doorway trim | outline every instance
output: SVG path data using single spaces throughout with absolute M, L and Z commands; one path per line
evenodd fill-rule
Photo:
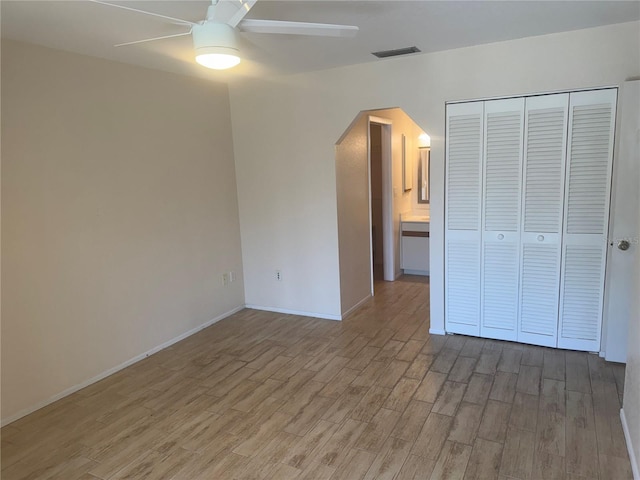
M 373 252 L 372 223 L 372 200 L 371 177 L 371 124 L 377 124 L 381 126 L 382 193 L 382 212 L 383 266 L 383 276 L 385 281 L 395 281 L 395 260 L 393 226 L 393 195 L 392 172 L 392 121 L 385 118 L 369 115 L 367 127 L 367 156 L 368 190 L 370 244 L 370 263 L 371 295 L 374 296 L 374 274 L 373 269 L 374 265 Z

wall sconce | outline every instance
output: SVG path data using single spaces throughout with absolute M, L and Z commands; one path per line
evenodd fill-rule
M 430 147 L 430 136 L 424 132 L 418 136 L 418 147 L 421 148 Z

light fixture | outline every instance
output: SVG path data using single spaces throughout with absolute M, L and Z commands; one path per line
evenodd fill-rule
M 430 146 L 430 139 L 429 135 L 423 132 L 423 133 L 419 135 L 418 139 L 419 143 L 419 148 L 431 147 Z
M 239 50 L 237 44 L 236 34 L 234 28 L 226 24 L 206 22 L 203 24 L 193 25 L 193 40 L 195 53 L 197 62 L 205 67 L 218 70 L 227 69 L 235 66 L 240 63 Z

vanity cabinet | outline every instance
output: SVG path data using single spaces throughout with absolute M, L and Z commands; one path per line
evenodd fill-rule
M 407 221 L 403 220 L 401 224 L 401 266 L 405 274 L 424 275 L 429 275 L 429 222 L 424 220 L 413 220 Z

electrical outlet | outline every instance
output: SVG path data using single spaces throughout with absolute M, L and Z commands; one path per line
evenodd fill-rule
M 228 286 L 230 280 L 229 278 L 229 274 L 225 272 L 225 273 L 222 274 L 222 282 L 223 286 Z
M 282 275 L 282 271 L 278 269 L 278 270 L 275 271 L 275 279 L 278 281 L 282 281 L 283 277 Z

